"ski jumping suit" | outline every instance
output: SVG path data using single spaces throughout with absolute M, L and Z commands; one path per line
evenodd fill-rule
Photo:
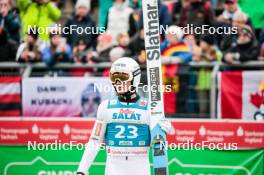
M 98 108 L 97 117 L 90 139 L 87 145 L 78 169 L 78 172 L 86 173 L 92 164 L 95 158 L 103 140 L 105 140 L 107 155 L 105 175 L 150 175 L 149 151 L 150 141 L 150 115 L 148 109 L 148 99 L 140 97 L 135 103 L 125 103 L 119 101 L 117 97 L 103 102 L 102 102 Z

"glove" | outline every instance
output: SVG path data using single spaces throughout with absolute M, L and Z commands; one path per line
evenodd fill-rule
M 172 134 L 173 132 L 173 128 L 171 123 L 170 120 L 166 119 L 160 119 L 158 123 L 162 130 L 167 134 Z

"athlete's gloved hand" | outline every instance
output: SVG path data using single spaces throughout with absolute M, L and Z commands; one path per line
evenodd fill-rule
M 173 132 L 173 128 L 170 120 L 166 119 L 162 119 L 160 120 L 159 120 L 158 124 L 159 124 L 162 130 L 167 134 L 172 134 Z

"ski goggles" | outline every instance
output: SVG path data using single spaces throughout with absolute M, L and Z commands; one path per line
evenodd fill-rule
M 110 73 L 110 81 L 111 79 L 112 83 L 115 83 L 117 81 L 125 82 L 130 81 L 132 80 L 132 76 L 130 74 L 122 72 L 113 72 L 115 73 Z

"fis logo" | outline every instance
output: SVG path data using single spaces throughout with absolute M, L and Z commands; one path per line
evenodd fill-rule
M 128 109 L 120 109 L 119 113 L 113 113 L 112 119 L 117 119 L 121 120 L 119 119 L 130 120 L 140 120 L 141 114 L 135 113 L 136 112 Z

